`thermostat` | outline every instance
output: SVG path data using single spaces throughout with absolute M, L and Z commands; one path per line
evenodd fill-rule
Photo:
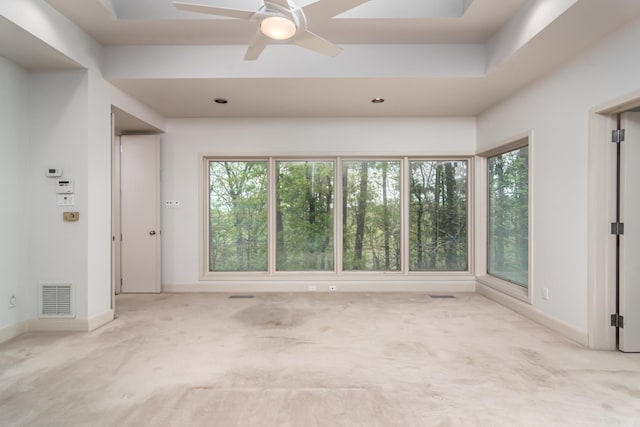
M 62 179 L 57 181 L 56 189 L 56 193 L 59 194 L 71 194 L 74 192 L 74 188 L 73 181 L 68 179 L 62 180 Z
M 50 177 L 61 177 L 62 175 L 62 170 L 58 168 L 47 168 L 45 172 L 45 176 Z

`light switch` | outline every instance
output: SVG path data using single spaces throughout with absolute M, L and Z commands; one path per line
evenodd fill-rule
M 73 206 L 74 204 L 74 195 L 68 194 L 59 194 L 57 200 L 57 205 L 60 206 Z

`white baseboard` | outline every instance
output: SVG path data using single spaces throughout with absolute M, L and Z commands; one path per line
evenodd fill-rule
M 439 293 L 456 292 L 474 292 L 476 287 L 475 281 L 470 280 L 458 281 L 424 281 L 404 282 L 400 280 L 396 281 L 373 282 L 369 281 L 355 281 L 351 280 L 347 282 L 291 281 L 283 281 L 267 283 L 261 282 L 211 282 L 191 284 L 162 284 L 162 292 L 167 293 L 255 293 L 278 292 L 309 292 L 309 285 L 316 286 L 316 292 L 329 292 L 329 285 L 335 285 L 338 292 L 435 292 Z
M 92 317 L 87 320 L 87 331 L 90 332 L 114 320 L 115 314 L 114 309 L 110 309 Z
M 536 309 L 532 306 L 496 290 L 481 283 L 477 283 L 476 288 L 476 292 L 548 328 L 577 343 L 588 348 L 588 333 L 575 328 L 558 319 L 549 316 Z
M 549 316 L 529 305 L 480 283 L 466 281 L 418 282 L 387 281 L 377 283 L 368 281 L 358 282 L 354 281 L 346 282 L 337 282 L 338 292 L 436 292 L 440 293 L 453 292 L 476 292 L 546 327 L 583 346 L 588 348 L 588 334 L 555 318 Z M 108 323 L 114 319 L 114 311 L 110 309 L 85 320 L 73 319 L 41 319 L 25 321 L 0 329 L 0 343 L 8 340 L 30 331 L 64 331 L 87 332 L 92 331 Z M 267 286 L 262 283 L 249 282 L 235 283 L 214 283 L 209 282 L 193 284 L 163 284 L 162 292 L 173 293 L 216 292 L 234 292 L 239 293 L 262 292 L 308 292 L 308 287 L 311 282 L 289 282 L 271 283 Z M 328 292 L 328 284 L 317 283 L 317 292 Z
M 23 321 L 0 329 L 0 343 L 7 341 L 24 333 L 29 330 L 29 321 Z
M 104 312 L 85 320 L 77 319 L 38 319 L 25 321 L 0 329 L 0 343 L 8 340 L 27 332 L 90 332 L 108 323 L 114 319 L 114 311 L 110 309 Z
M 34 331 L 41 332 L 87 332 L 87 320 L 73 319 L 66 319 L 48 318 L 46 319 L 42 319 L 30 320 L 28 331 L 30 332 Z

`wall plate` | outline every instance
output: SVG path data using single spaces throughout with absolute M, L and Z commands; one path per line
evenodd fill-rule
M 59 168 L 49 168 L 45 170 L 45 176 L 50 177 L 61 177 L 62 175 L 62 170 Z
M 57 205 L 60 206 L 73 206 L 75 202 L 74 195 L 68 194 L 59 194 L 57 200 Z
M 71 222 L 80 220 L 79 219 L 79 212 L 63 212 L 63 217 L 64 221 L 71 221 Z

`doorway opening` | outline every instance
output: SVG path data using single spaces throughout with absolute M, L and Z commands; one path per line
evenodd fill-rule
M 111 162 L 112 168 L 111 222 L 111 308 L 116 312 L 116 296 L 122 292 L 123 279 L 122 262 L 122 243 L 123 239 L 122 220 L 122 160 L 121 155 L 122 137 L 132 135 L 154 135 L 156 139 L 162 131 L 154 126 L 117 107 L 112 106 L 111 111 L 112 122 L 111 131 Z M 153 202 L 158 212 L 157 229 L 153 228 L 145 231 L 157 230 L 158 240 L 160 236 L 159 211 L 160 207 L 159 176 L 158 177 L 157 202 Z M 159 172 L 159 154 L 157 155 L 157 166 Z M 159 270 L 160 263 L 158 254 L 157 266 Z M 160 273 L 158 271 L 158 284 Z
M 590 119 L 589 176 L 589 342 L 590 348 L 634 352 L 640 352 L 640 264 L 633 261 L 640 258 L 640 222 L 635 219 L 640 217 L 640 193 L 636 187 L 640 174 L 635 166 L 640 160 L 640 93 L 626 99 L 617 101 L 593 110 Z

